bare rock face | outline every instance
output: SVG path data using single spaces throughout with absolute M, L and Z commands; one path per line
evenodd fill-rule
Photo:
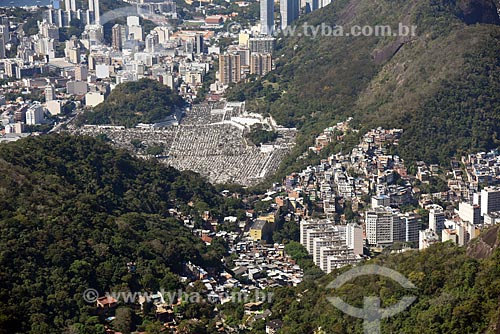
M 478 259 L 483 259 L 489 257 L 493 252 L 496 248 L 500 247 L 500 241 L 499 234 L 500 226 L 493 226 L 481 235 L 468 246 L 467 251 L 467 255 L 473 258 Z
M 376 64 L 381 64 L 392 58 L 403 45 L 404 44 L 403 42 L 398 40 L 388 45 L 382 49 L 378 49 L 372 52 L 373 59 Z
M 462 18 L 466 24 L 471 24 L 482 23 L 500 25 L 500 20 L 497 8 L 498 4 L 493 0 L 462 0 L 459 2 L 459 6 L 462 12 Z

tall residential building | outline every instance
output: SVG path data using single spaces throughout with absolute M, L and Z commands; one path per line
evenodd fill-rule
M 298 19 L 299 15 L 300 4 L 299 0 L 280 0 L 281 27 L 282 30 L 287 28 L 293 22 Z
M 420 216 L 417 215 L 412 213 L 407 213 L 403 215 L 401 215 L 403 226 L 404 224 L 404 237 L 403 241 L 410 242 L 418 242 L 419 240 L 419 234 L 421 219 L 420 221 Z
M 85 65 L 79 65 L 75 67 L 75 81 L 87 81 L 88 73 L 88 67 Z
M 76 0 L 65 0 L 65 10 L 68 11 L 75 11 L 77 10 L 76 5 Z
M 9 30 L 8 26 L 4 25 L 0 25 L 0 59 L 2 59 L 6 58 L 6 47 L 5 47 L 9 39 Z
M 500 211 L 500 187 L 488 187 L 481 190 L 481 215 L 483 216 L 488 213 Z
M 122 50 L 123 44 L 124 28 L 123 26 L 119 24 L 115 24 L 112 28 L 112 45 L 113 49 L 120 51 Z
M 168 27 L 160 26 L 153 28 L 153 30 L 158 34 L 159 42 L 160 44 L 164 45 L 169 41 L 170 37 L 170 33 L 168 29 Z
M 219 81 L 223 84 L 227 85 L 231 83 L 238 83 L 241 79 L 241 62 L 240 55 L 236 53 L 228 54 L 219 55 Z
M 309 13 L 315 10 L 319 9 L 319 0 L 306 0 L 305 12 L 308 13 Z
M 273 37 L 261 37 L 257 38 L 249 38 L 248 42 L 248 46 L 251 52 L 262 53 L 272 53 L 274 49 L 276 41 L 277 40 Z
M 55 100 L 55 89 L 53 85 L 52 84 L 48 84 L 45 88 L 45 98 L 46 102 L 50 101 Z
M 261 34 L 266 35 L 272 35 L 274 30 L 274 0 L 261 0 L 260 3 L 260 18 L 261 30 Z
M 346 233 L 346 243 L 349 249 L 352 249 L 354 254 L 359 255 L 363 255 L 363 232 L 362 227 L 356 224 L 347 224 Z
M 240 56 L 240 63 L 242 67 L 249 66 L 251 62 L 250 55 L 251 54 L 249 49 L 244 47 L 242 47 L 235 45 L 233 45 L 228 47 L 228 53 L 233 54 L 239 54 Z
M 34 125 L 39 124 L 43 121 L 44 117 L 43 107 L 39 104 L 35 104 L 29 108 L 26 112 L 26 124 L 29 125 Z
M 154 31 L 153 31 L 145 37 L 145 51 L 148 52 L 155 52 L 159 43 L 159 41 L 158 34 Z
M 127 19 L 127 40 L 132 40 L 143 41 L 143 30 L 141 25 L 140 24 L 140 20 L 138 16 L 128 16 Z
M 365 219 L 366 237 L 369 245 L 380 246 L 389 246 L 396 242 L 418 242 L 418 232 L 420 228 L 420 216 L 410 213 L 401 214 L 393 210 L 389 207 L 380 206 L 365 213 Z
M 476 205 L 470 204 L 466 202 L 460 202 L 459 205 L 459 213 L 458 211 L 459 216 L 463 221 L 467 221 L 476 225 L 481 223 L 481 210 L 480 205 Z
M 445 227 L 445 222 L 446 218 L 444 213 L 443 208 L 437 205 L 435 205 L 429 209 L 429 229 L 435 231 L 438 236 L 440 236 L 442 231 Z
M 89 12 L 92 12 L 94 16 L 94 24 L 99 25 L 100 25 L 100 7 L 99 0 L 90 0 L 88 1 L 89 7 Z
M 313 261 L 317 265 L 324 271 L 328 273 L 334 269 L 347 264 L 351 264 L 359 262 L 362 258 L 363 250 L 363 239 L 362 228 L 355 224 L 341 225 L 337 225 L 332 221 L 327 218 L 322 220 L 300 221 L 300 239 L 301 243 L 313 257 Z
M 196 34 L 194 40 L 195 47 L 195 51 L 197 54 L 201 54 L 204 53 L 204 42 L 203 35 L 201 34 Z
M 404 241 L 405 233 L 403 225 L 400 216 L 389 208 L 383 207 L 379 207 L 374 210 L 366 211 L 365 216 L 366 237 L 369 245 L 378 246 L 390 246 L 396 241 Z
M 250 74 L 254 74 L 259 75 L 261 76 L 266 74 L 271 71 L 272 67 L 272 57 L 270 53 L 260 54 L 262 53 L 252 53 L 250 61 Z

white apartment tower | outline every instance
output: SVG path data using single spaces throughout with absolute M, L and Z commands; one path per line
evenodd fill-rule
M 459 216 L 463 221 L 467 221 L 476 225 L 481 223 L 481 210 L 480 205 L 476 205 L 470 204 L 466 202 L 460 202 L 459 205 L 459 210 L 458 212 Z
M 46 102 L 51 101 L 55 99 L 55 89 L 53 85 L 52 84 L 48 84 L 45 88 L 45 98 Z
M 445 227 L 445 222 L 446 218 L 444 213 L 443 208 L 437 205 L 434 205 L 431 209 L 430 207 L 429 216 L 429 229 L 434 231 L 438 236 L 440 236 L 442 231 Z
M 76 0 L 65 0 L 65 10 L 68 11 L 75 11 L 77 10 L 76 5 Z
M 356 224 L 347 224 L 346 233 L 346 243 L 349 249 L 352 249 L 354 254 L 358 255 L 362 255 L 363 253 L 363 232 L 362 227 Z

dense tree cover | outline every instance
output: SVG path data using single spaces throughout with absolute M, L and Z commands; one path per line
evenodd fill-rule
M 247 133 L 245 137 L 249 139 L 254 145 L 258 146 L 258 145 L 267 143 L 276 140 L 278 136 L 277 132 L 273 131 L 270 131 L 263 129 L 262 124 L 256 124 L 251 127 L 250 132 Z
M 73 36 L 80 38 L 85 29 L 85 25 L 84 25 L 83 21 L 80 20 L 76 18 L 70 21 L 70 25 L 69 27 L 59 28 L 59 40 L 60 42 L 64 42 L 68 40 Z
M 304 270 L 304 276 L 309 280 L 323 276 L 323 273 L 314 263 L 311 255 L 309 255 L 306 248 L 297 241 L 289 241 L 285 246 L 285 251 L 292 259 L 296 261 L 299 266 Z
M 375 275 L 362 276 L 352 280 L 334 291 L 325 287 L 339 274 L 350 268 L 344 268 L 315 281 L 307 281 L 294 288 L 281 288 L 276 290 L 272 307 L 273 317 L 282 319 L 284 323 L 283 333 L 297 334 L 318 332 L 319 327 L 326 333 L 363 333 L 363 321 L 344 314 L 328 302 L 326 296 L 337 296 L 353 306 L 362 308 L 364 296 L 380 296 L 382 308 L 396 304 L 404 296 L 417 296 L 416 301 L 405 311 L 391 318 L 382 320 L 382 333 L 443 333 L 495 333 L 498 319 L 498 296 L 500 292 L 500 250 L 497 249 L 491 258 L 479 260 L 468 257 L 464 249 L 447 242 L 435 245 L 424 251 L 413 251 L 395 255 L 383 255 L 367 263 L 381 265 L 395 270 L 406 276 L 417 288 L 413 290 L 405 290 L 395 281 Z
M 85 303 L 81 293 L 87 288 L 96 288 L 102 296 L 105 291 L 155 291 L 159 288 L 176 289 L 180 283 L 175 273 L 179 273 L 183 263 L 189 260 L 206 267 L 220 267 L 220 258 L 226 254 L 217 242 L 213 247 L 207 247 L 168 212 L 168 208 L 178 208 L 197 217 L 199 209 L 211 208 L 214 214 L 234 214 L 234 207 L 242 204 L 234 202 L 228 206 L 214 188 L 194 173 L 182 173 L 155 163 L 134 158 L 124 151 L 113 150 L 108 144 L 89 137 L 74 137 L 66 135 L 47 135 L 0 146 L 0 268 L 0 333 L 58 333 L 70 328 L 76 333 L 102 333 L 101 319 L 95 317 L 95 305 Z M 126 264 L 131 261 L 137 262 L 137 271 L 129 271 Z M 121 316 L 127 318 L 127 311 L 120 311 Z M 134 324 L 140 324 L 141 320 L 134 319 Z
M 301 162 L 296 160 L 307 148 L 304 143 L 327 127 L 350 116 L 354 117 L 353 124 L 363 132 L 377 126 L 400 127 L 405 130 L 401 142 L 400 154 L 410 162 L 422 159 L 429 162 L 447 162 L 450 156 L 465 150 L 486 149 L 499 145 L 499 105 L 500 27 L 486 24 L 466 25 L 472 22 L 470 7 L 480 6 L 484 18 L 476 17 L 475 21 L 495 23 L 499 20 L 485 19 L 491 13 L 496 14 L 491 0 L 477 2 L 444 0 L 406 1 L 401 0 L 367 1 L 344 0 L 333 2 L 327 10 L 319 10 L 303 17 L 297 22 L 298 30 L 306 20 L 309 26 L 340 25 L 348 32 L 352 24 L 387 25 L 397 29 L 399 22 L 417 26 L 415 38 L 371 37 L 344 37 L 318 36 L 314 38 L 298 35 L 280 38 L 275 55 L 276 70 L 268 74 L 262 79 L 235 86 L 228 94 L 229 99 L 248 100 L 248 108 L 264 114 L 269 113 L 282 125 L 299 127 L 300 131 L 298 139 L 300 146 L 284 164 L 283 168 Z
M 142 79 L 135 82 L 128 82 L 117 86 L 105 100 L 104 102 L 95 107 L 93 111 L 88 111 L 83 114 L 79 121 L 89 124 L 103 124 L 124 125 L 131 128 L 139 123 L 152 123 L 163 120 L 174 112 L 176 108 L 180 108 L 184 103 L 182 98 L 168 87 L 156 81 L 148 79 Z

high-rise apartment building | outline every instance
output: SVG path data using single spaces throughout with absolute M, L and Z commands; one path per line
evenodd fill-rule
M 219 79 L 221 83 L 227 85 L 231 83 L 238 83 L 241 79 L 241 61 L 239 53 L 232 53 L 230 54 L 224 54 L 219 56 Z
M 87 81 L 88 73 L 88 67 L 85 65 L 79 65 L 75 67 L 75 81 Z
M 281 27 L 281 29 L 286 29 L 293 22 L 298 19 L 299 15 L 300 4 L 299 0 L 280 0 Z
M 94 18 L 94 22 L 93 23 L 97 25 L 100 25 L 100 7 L 99 0 L 89 0 L 88 2 L 89 12 L 93 13 Z
M 429 229 L 434 231 L 438 236 L 441 236 L 441 232 L 445 227 L 445 222 L 446 218 L 444 213 L 443 208 L 437 205 L 434 205 L 430 208 L 429 213 Z
M 476 205 L 465 202 L 460 202 L 459 205 L 459 213 L 458 211 L 459 216 L 463 221 L 467 221 L 476 225 L 481 223 L 481 209 L 480 205 Z
M 65 0 L 65 10 L 68 11 L 75 11 L 77 10 L 76 5 L 76 0 Z
M 124 32 L 124 28 L 123 26 L 119 24 L 115 24 L 112 28 L 112 45 L 113 49 L 121 51 L 123 46 L 124 40 L 123 41 Z
M 55 99 L 55 89 L 53 85 L 52 84 L 48 84 L 45 88 L 45 98 L 46 102 L 51 101 Z
M 488 213 L 500 211 L 500 187 L 488 187 L 481 190 L 481 215 L 483 216 Z
M 251 52 L 262 53 L 271 53 L 274 49 L 276 41 L 277 40 L 273 37 L 260 37 L 256 38 L 249 38 L 248 42 L 248 46 Z
M 0 25 L 0 59 L 2 59 L 6 58 L 6 45 L 9 39 L 9 30 L 8 26 L 4 25 Z
M 366 237 L 369 245 L 378 246 L 391 246 L 395 240 L 395 235 L 397 241 L 400 235 L 399 217 L 389 209 L 391 208 L 379 207 L 375 209 L 365 212 L 365 219 Z
M 318 0 L 306 0 L 305 12 L 308 13 L 312 12 L 313 11 L 318 9 L 319 7 L 320 1 Z
M 261 76 L 266 74 L 272 70 L 272 57 L 270 53 L 260 54 L 262 53 L 252 53 L 250 61 L 250 74 L 252 74 L 261 75 Z
M 274 0 L 261 0 L 260 3 L 260 18 L 261 30 L 261 34 L 266 35 L 272 35 L 274 31 Z

